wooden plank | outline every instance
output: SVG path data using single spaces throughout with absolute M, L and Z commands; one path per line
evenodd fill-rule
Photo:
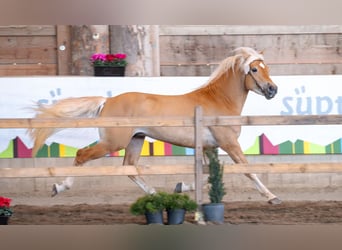
M 321 64 L 317 63 L 311 64 L 304 63 L 298 64 L 299 63 L 279 64 L 272 64 L 268 63 L 270 70 L 271 75 L 275 76 L 280 75 L 321 75 L 342 74 L 342 63 L 336 64 L 337 63 Z M 162 65 L 160 71 L 161 69 L 161 76 L 207 76 L 211 75 L 217 66 L 216 64 L 198 64 L 182 64 L 173 66 L 171 65 Z
M 56 41 L 55 37 L 49 36 L 41 36 L 19 37 L 15 37 L 0 37 L 0 64 L 27 63 L 41 63 L 45 64 L 52 63 L 56 63 L 57 60 L 56 55 Z
M 73 166 L 59 167 L 19 168 L 0 168 L 0 178 L 31 178 L 75 176 L 79 177 L 92 176 L 115 176 L 138 175 L 173 175 L 194 174 L 194 164 L 178 164 L 176 165 L 141 165 L 137 168 L 134 166 L 97 166 L 77 167 Z M 316 162 L 314 163 L 269 163 L 247 164 L 224 164 L 224 174 L 235 174 L 254 173 L 258 174 L 263 173 L 275 174 L 294 173 L 342 173 L 342 164 L 335 162 Z M 204 173 L 208 175 L 208 168 L 207 165 L 204 169 Z
M 56 64 L 17 64 L 15 65 L 0 65 L 0 76 L 24 76 L 43 75 L 56 75 L 57 71 L 56 66 Z
M 106 166 L 84 167 L 50 167 L 28 168 L 0 168 L 0 178 L 14 178 L 18 177 L 22 178 L 41 177 L 52 177 L 75 176 L 115 176 L 138 175 L 153 175 L 158 174 L 158 175 L 181 174 L 194 174 L 194 168 L 193 164 L 179 164 L 177 165 L 149 166 L 149 165 L 140 166 L 137 168 L 134 166 Z
M 37 36 L 35 35 L 42 36 L 55 36 L 56 34 L 56 30 L 54 25 L 12 25 L 8 26 L 0 26 L 0 36 Z
M 213 25 L 160 25 L 160 36 L 197 35 L 241 35 L 252 34 L 265 35 L 288 34 L 300 34 L 313 33 L 317 34 L 334 33 L 342 33 L 342 25 L 276 25 Z
M 224 173 L 227 174 L 257 173 L 255 174 L 262 173 L 276 174 L 285 173 L 342 173 L 342 164 L 335 162 L 322 162 L 318 163 L 270 163 L 248 164 L 224 164 Z
M 181 127 L 185 126 L 190 127 L 194 127 L 194 121 L 193 117 L 152 117 L 136 117 L 132 118 L 124 117 L 112 117 L 90 118 L 64 118 L 60 120 L 56 119 L 50 119 L 20 118 L 17 119 L 7 118 L 0 119 L 0 128 L 76 128 L 99 127 L 162 127 Z M 203 117 L 203 126 L 227 126 L 232 125 L 255 126 L 273 125 L 277 126 L 284 125 L 325 125 L 342 124 L 342 115 L 311 115 L 299 116 L 301 115 L 281 116 L 275 115 L 273 116 L 207 116 Z
M 295 63 L 315 63 L 319 64 L 326 63 L 341 63 L 341 55 L 337 52 L 342 50 L 342 33 L 336 33 L 334 34 L 315 34 L 293 35 L 243 35 L 229 36 L 225 35 L 217 36 L 164 36 L 160 37 L 160 58 L 161 66 L 168 65 L 189 64 L 194 63 L 205 64 L 218 63 L 227 57 L 233 49 L 242 46 L 252 47 L 260 50 L 264 50 L 265 60 L 266 64 Z
M 202 189 L 203 185 L 203 140 L 202 136 L 203 130 L 203 111 L 201 107 L 202 106 L 196 106 L 195 109 L 195 136 L 194 134 L 195 140 L 195 197 L 196 203 L 200 206 L 202 205 L 203 201 L 203 193 Z
M 72 118 L 59 120 L 57 119 L 36 119 L 32 118 L 12 119 L 0 119 L 0 128 L 58 128 L 62 127 L 66 128 L 71 127 L 77 128 L 98 127 L 121 127 L 144 126 L 194 126 L 193 117 L 174 117 L 170 118 L 160 117 L 136 117 L 132 118 L 128 117 L 102 117 L 100 118 L 84 118 L 76 119 Z
M 60 75 L 71 75 L 72 64 L 71 51 L 71 26 L 69 25 L 57 25 L 57 74 Z

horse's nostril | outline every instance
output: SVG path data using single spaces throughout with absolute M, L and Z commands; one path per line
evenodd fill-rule
M 268 88 L 268 92 L 271 93 L 276 93 L 277 91 L 277 87 L 273 86 L 269 84 Z

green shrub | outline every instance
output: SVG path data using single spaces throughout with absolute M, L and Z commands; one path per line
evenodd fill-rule
M 226 194 L 223 181 L 223 165 L 221 165 L 218 156 L 218 150 L 216 149 L 210 149 L 205 151 L 206 154 L 209 159 L 209 174 L 208 181 L 210 185 L 209 194 L 209 198 L 211 203 L 221 203 L 224 195 Z
M 186 194 L 174 193 L 164 196 L 166 197 L 165 203 L 165 207 L 167 210 L 178 209 L 185 209 L 185 210 L 190 212 L 195 211 L 197 207 L 197 203 L 193 200 Z
M 148 194 L 144 196 L 137 199 L 130 207 L 130 212 L 135 215 L 143 215 L 147 212 L 151 212 L 152 213 L 165 209 L 165 204 L 166 196 L 167 194 L 163 192 L 158 192 L 154 194 Z

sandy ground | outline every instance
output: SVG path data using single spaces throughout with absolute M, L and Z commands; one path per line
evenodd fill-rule
M 230 224 L 260 224 L 283 225 L 322 224 L 342 224 L 342 201 L 327 201 L 305 202 L 302 201 L 284 202 L 280 205 L 270 205 L 265 202 L 257 201 L 249 202 L 225 202 L 225 223 Z M 78 204 L 76 205 L 61 205 L 45 206 L 17 205 L 13 206 L 14 213 L 9 222 L 10 225 L 104 225 L 127 224 L 137 224 L 141 225 L 145 224 L 145 220 L 144 216 L 135 216 L 129 213 L 129 204 L 98 204 L 94 205 L 84 204 Z M 185 223 L 195 223 L 193 213 L 187 213 Z

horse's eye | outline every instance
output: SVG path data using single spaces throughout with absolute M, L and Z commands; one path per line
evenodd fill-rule
M 254 73 L 256 73 L 258 71 L 257 68 L 253 68 L 250 70 Z

